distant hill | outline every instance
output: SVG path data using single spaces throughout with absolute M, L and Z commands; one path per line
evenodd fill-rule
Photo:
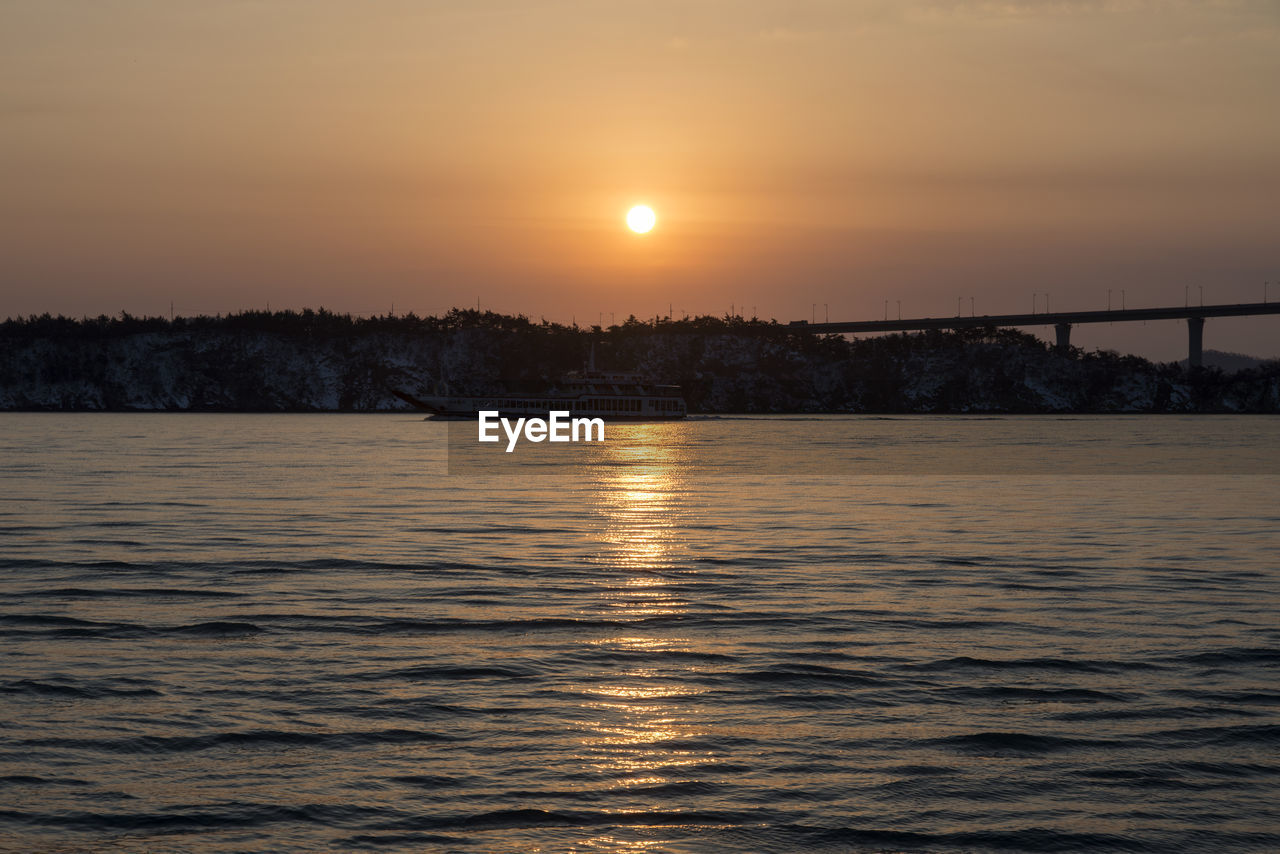
M 391 389 L 419 396 L 444 389 L 463 395 L 545 390 L 569 370 L 581 368 L 592 345 L 600 368 L 641 371 L 679 386 L 693 412 L 1059 413 L 1068 412 L 1280 412 L 1280 362 L 1269 362 L 1236 372 L 1162 364 L 1111 352 L 1059 351 L 1028 334 L 1012 329 L 937 330 L 860 339 L 811 334 L 779 323 L 710 317 L 642 322 L 633 318 L 607 329 L 567 326 L 486 312 L 454 310 L 441 317 L 391 316 L 362 318 L 311 310 L 172 319 L 122 316 L 75 319 L 45 315 L 0 323 L 0 409 L 95 411 L 388 411 L 406 408 Z
M 1204 350 L 1202 356 L 1203 366 L 1207 368 L 1216 368 L 1226 373 L 1231 373 L 1258 368 L 1270 361 L 1239 353 L 1214 350 Z M 1188 363 L 1187 359 L 1183 359 L 1178 363 L 1185 368 Z

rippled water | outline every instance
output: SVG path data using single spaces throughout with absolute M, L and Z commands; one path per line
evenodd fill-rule
M 673 448 L 693 448 L 712 431 L 752 455 L 858 427 L 858 419 L 689 422 L 618 428 L 629 453 L 609 466 L 548 479 L 446 475 L 442 426 L 400 416 L 37 415 L 0 415 L 0 656 L 0 849 L 69 851 L 455 850 L 460 851 L 1270 851 L 1280 848 L 1279 477 L 1269 476 L 821 476 L 718 476 L 686 466 Z M 1036 422 L 998 419 L 1006 445 Z M 1157 443 L 1168 421 L 1142 421 Z

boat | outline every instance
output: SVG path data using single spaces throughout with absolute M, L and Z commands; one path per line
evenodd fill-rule
M 687 415 L 687 408 L 679 386 L 660 383 L 640 373 L 595 370 L 593 353 L 586 369 L 568 373 L 548 391 L 539 393 L 503 393 L 484 396 L 453 396 L 447 395 L 415 396 L 393 388 L 389 389 L 396 397 L 441 419 L 475 418 L 480 411 L 497 411 L 502 417 L 547 416 L 550 411 L 566 411 L 575 417 L 602 418 L 608 420 L 659 420 L 682 419 Z

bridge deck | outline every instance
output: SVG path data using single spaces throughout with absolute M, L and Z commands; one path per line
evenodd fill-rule
M 990 326 L 999 327 L 1027 326 L 1174 319 L 1280 314 L 1280 302 L 1230 304 L 1073 312 L 1056 312 L 864 321 L 816 323 L 795 320 L 789 325 L 798 331 L 817 333 L 847 333 L 969 328 Z

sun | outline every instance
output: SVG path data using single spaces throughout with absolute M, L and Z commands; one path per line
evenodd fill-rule
M 627 226 L 634 232 L 640 234 L 646 233 L 652 230 L 656 222 L 656 215 L 650 207 L 642 205 L 637 205 L 629 210 L 626 217 Z

